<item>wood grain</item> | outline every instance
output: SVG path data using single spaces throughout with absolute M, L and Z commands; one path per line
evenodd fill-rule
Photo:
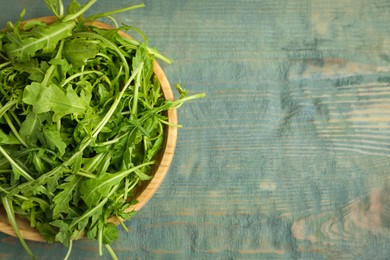
M 160 64 L 171 82 L 178 82 L 192 93 L 207 92 L 207 98 L 186 104 L 178 110 L 180 124 L 175 155 L 168 175 L 155 195 L 127 225 L 130 233 L 120 232 L 120 239 L 112 245 L 121 259 L 389 259 L 389 222 L 390 76 L 390 2 L 386 0 L 330 0 L 326 1 L 310 0 L 253 0 L 237 1 L 229 0 L 167 1 L 146 0 L 146 9 L 116 16 L 119 22 L 134 25 L 143 30 L 148 37 L 149 43 L 174 60 L 172 65 Z M 32 250 L 43 259 L 62 258 L 66 251 L 59 246 L 31 243 Z M 74 259 L 97 259 L 96 244 L 84 240 L 75 242 Z M 0 258 L 13 259 L 21 249 L 14 238 L 0 235 Z M 124 0 L 97 2 L 94 11 L 104 11 L 126 4 Z M 29 12 L 31 17 L 42 15 L 45 11 L 42 4 Z M 7 4 L 4 11 L 17 18 L 17 9 Z

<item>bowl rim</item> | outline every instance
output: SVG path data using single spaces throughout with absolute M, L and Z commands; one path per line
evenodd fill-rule
M 177 127 L 176 127 L 178 120 L 176 108 L 166 110 L 167 116 L 167 120 L 169 124 L 165 126 L 165 138 L 163 148 L 159 153 L 161 155 L 161 159 L 154 165 L 153 176 L 151 180 L 143 184 L 143 188 L 135 198 L 139 203 L 132 205 L 125 210 L 126 212 L 137 211 L 144 207 L 153 196 L 161 185 L 168 171 L 174 156 L 177 139 Z M 174 97 L 171 86 L 164 72 L 158 62 L 154 60 L 153 71 L 159 81 L 164 99 L 173 101 Z M 21 233 L 24 239 L 33 241 L 46 242 L 42 235 L 34 228 L 32 228 L 27 220 L 16 216 L 17 222 Z M 16 237 L 17 236 L 8 220 L 2 205 L 0 205 L 0 232 Z M 56 21 L 58 17 L 52 16 L 45 16 L 26 20 L 25 22 L 32 20 L 39 20 L 49 24 Z M 93 26 L 104 29 L 114 29 L 114 27 L 99 21 L 93 21 Z M 108 221 L 117 225 L 120 223 L 118 219 L 112 217 Z M 117 32 L 123 37 L 131 38 L 131 36 L 122 31 Z

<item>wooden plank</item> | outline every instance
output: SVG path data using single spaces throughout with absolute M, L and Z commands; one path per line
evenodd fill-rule
M 144 10 L 118 15 L 119 22 L 136 25 L 148 34 L 150 43 L 174 60 L 174 65 L 161 64 L 171 83 L 180 82 L 192 92 L 207 92 L 208 98 L 187 104 L 178 110 L 179 122 L 185 126 L 179 130 L 178 144 L 172 166 L 163 185 L 152 199 L 128 225 L 130 233 L 120 232 L 120 239 L 112 246 L 122 259 L 389 259 L 390 226 L 389 199 L 390 106 L 390 2 L 386 0 L 325 1 L 309 0 L 292 1 L 282 0 L 266 0 L 164 1 L 148 0 Z M 5 235 L 0 235 L 0 259 L 12 259 L 22 251 L 18 241 Z M 30 243 L 33 251 L 43 259 L 60 259 L 66 252 L 61 246 Z M 91 241 L 77 241 L 71 259 L 91 259 L 97 257 L 97 246 Z M 27 0 L 18 2 L 31 3 L 30 15 L 42 15 L 44 6 Z M 17 17 L 18 10 L 3 0 L 10 18 Z M 99 1 L 94 11 L 103 11 L 114 5 Z M 115 6 L 125 6 L 127 1 L 115 1 Z

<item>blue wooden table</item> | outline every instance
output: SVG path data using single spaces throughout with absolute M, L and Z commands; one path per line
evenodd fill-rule
M 390 0 L 295 0 L 216 0 L 212 1 L 200 0 L 145 0 L 146 8 L 114 16 L 119 22 L 136 26 L 146 33 L 150 44 L 175 61 L 172 65 L 161 64 L 172 84 L 180 83 L 192 93 L 207 92 L 207 98 L 187 103 L 178 110 L 179 121 L 184 127 L 180 129 L 175 157 L 164 183 L 153 198 L 127 225 L 131 231 L 127 233 L 120 229 L 120 239 L 112 245 L 120 259 L 390 259 L 390 4 Z M 23 7 L 27 9 L 26 18 L 50 15 L 42 0 L 0 0 L 1 13 L 0 24 L 16 20 Z M 0 233 L 0 259 L 28 259 L 17 239 Z M 67 252 L 63 245 L 28 242 L 38 259 L 62 259 Z M 86 240 L 75 242 L 71 259 L 98 259 L 97 243 Z M 99 0 L 90 11 L 96 13 L 140 2 L 120 0 Z M 110 259 L 107 253 L 102 259 Z

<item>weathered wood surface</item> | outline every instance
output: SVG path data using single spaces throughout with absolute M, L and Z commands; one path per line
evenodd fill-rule
M 166 179 L 154 198 L 127 225 L 130 229 L 130 233 L 120 232 L 120 239 L 112 246 L 122 259 L 390 259 L 390 2 L 386 0 L 331 0 L 327 1 L 307 0 L 255 0 L 237 1 L 229 0 L 199 1 L 146 0 L 146 9 L 116 16 L 118 21 L 140 27 L 149 37 L 150 44 L 175 60 L 173 65 L 162 65 L 171 83 L 179 82 L 193 92 L 207 92 L 209 98 L 187 104 L 178 111 L 179 120 L 184 126 L 179 132 L 176 154 Z M 16 19 L 22 7 L 28 7 L 28 18 L 50 14 L 41 2 L 34 0 L 0 0 L 2 11 L 1 23 Z M 26 259 L 16 238 L 0 234 L 0 259 Z M 67 251 L 60 245 L 28 243 L 40 259 L 61 259 Z M 71 259 L 97 259 L 97 244 L 89 241 L 77 241 Z M 94 13 L 126 5 L 129 1 L 99 1 L 94 8 Z

